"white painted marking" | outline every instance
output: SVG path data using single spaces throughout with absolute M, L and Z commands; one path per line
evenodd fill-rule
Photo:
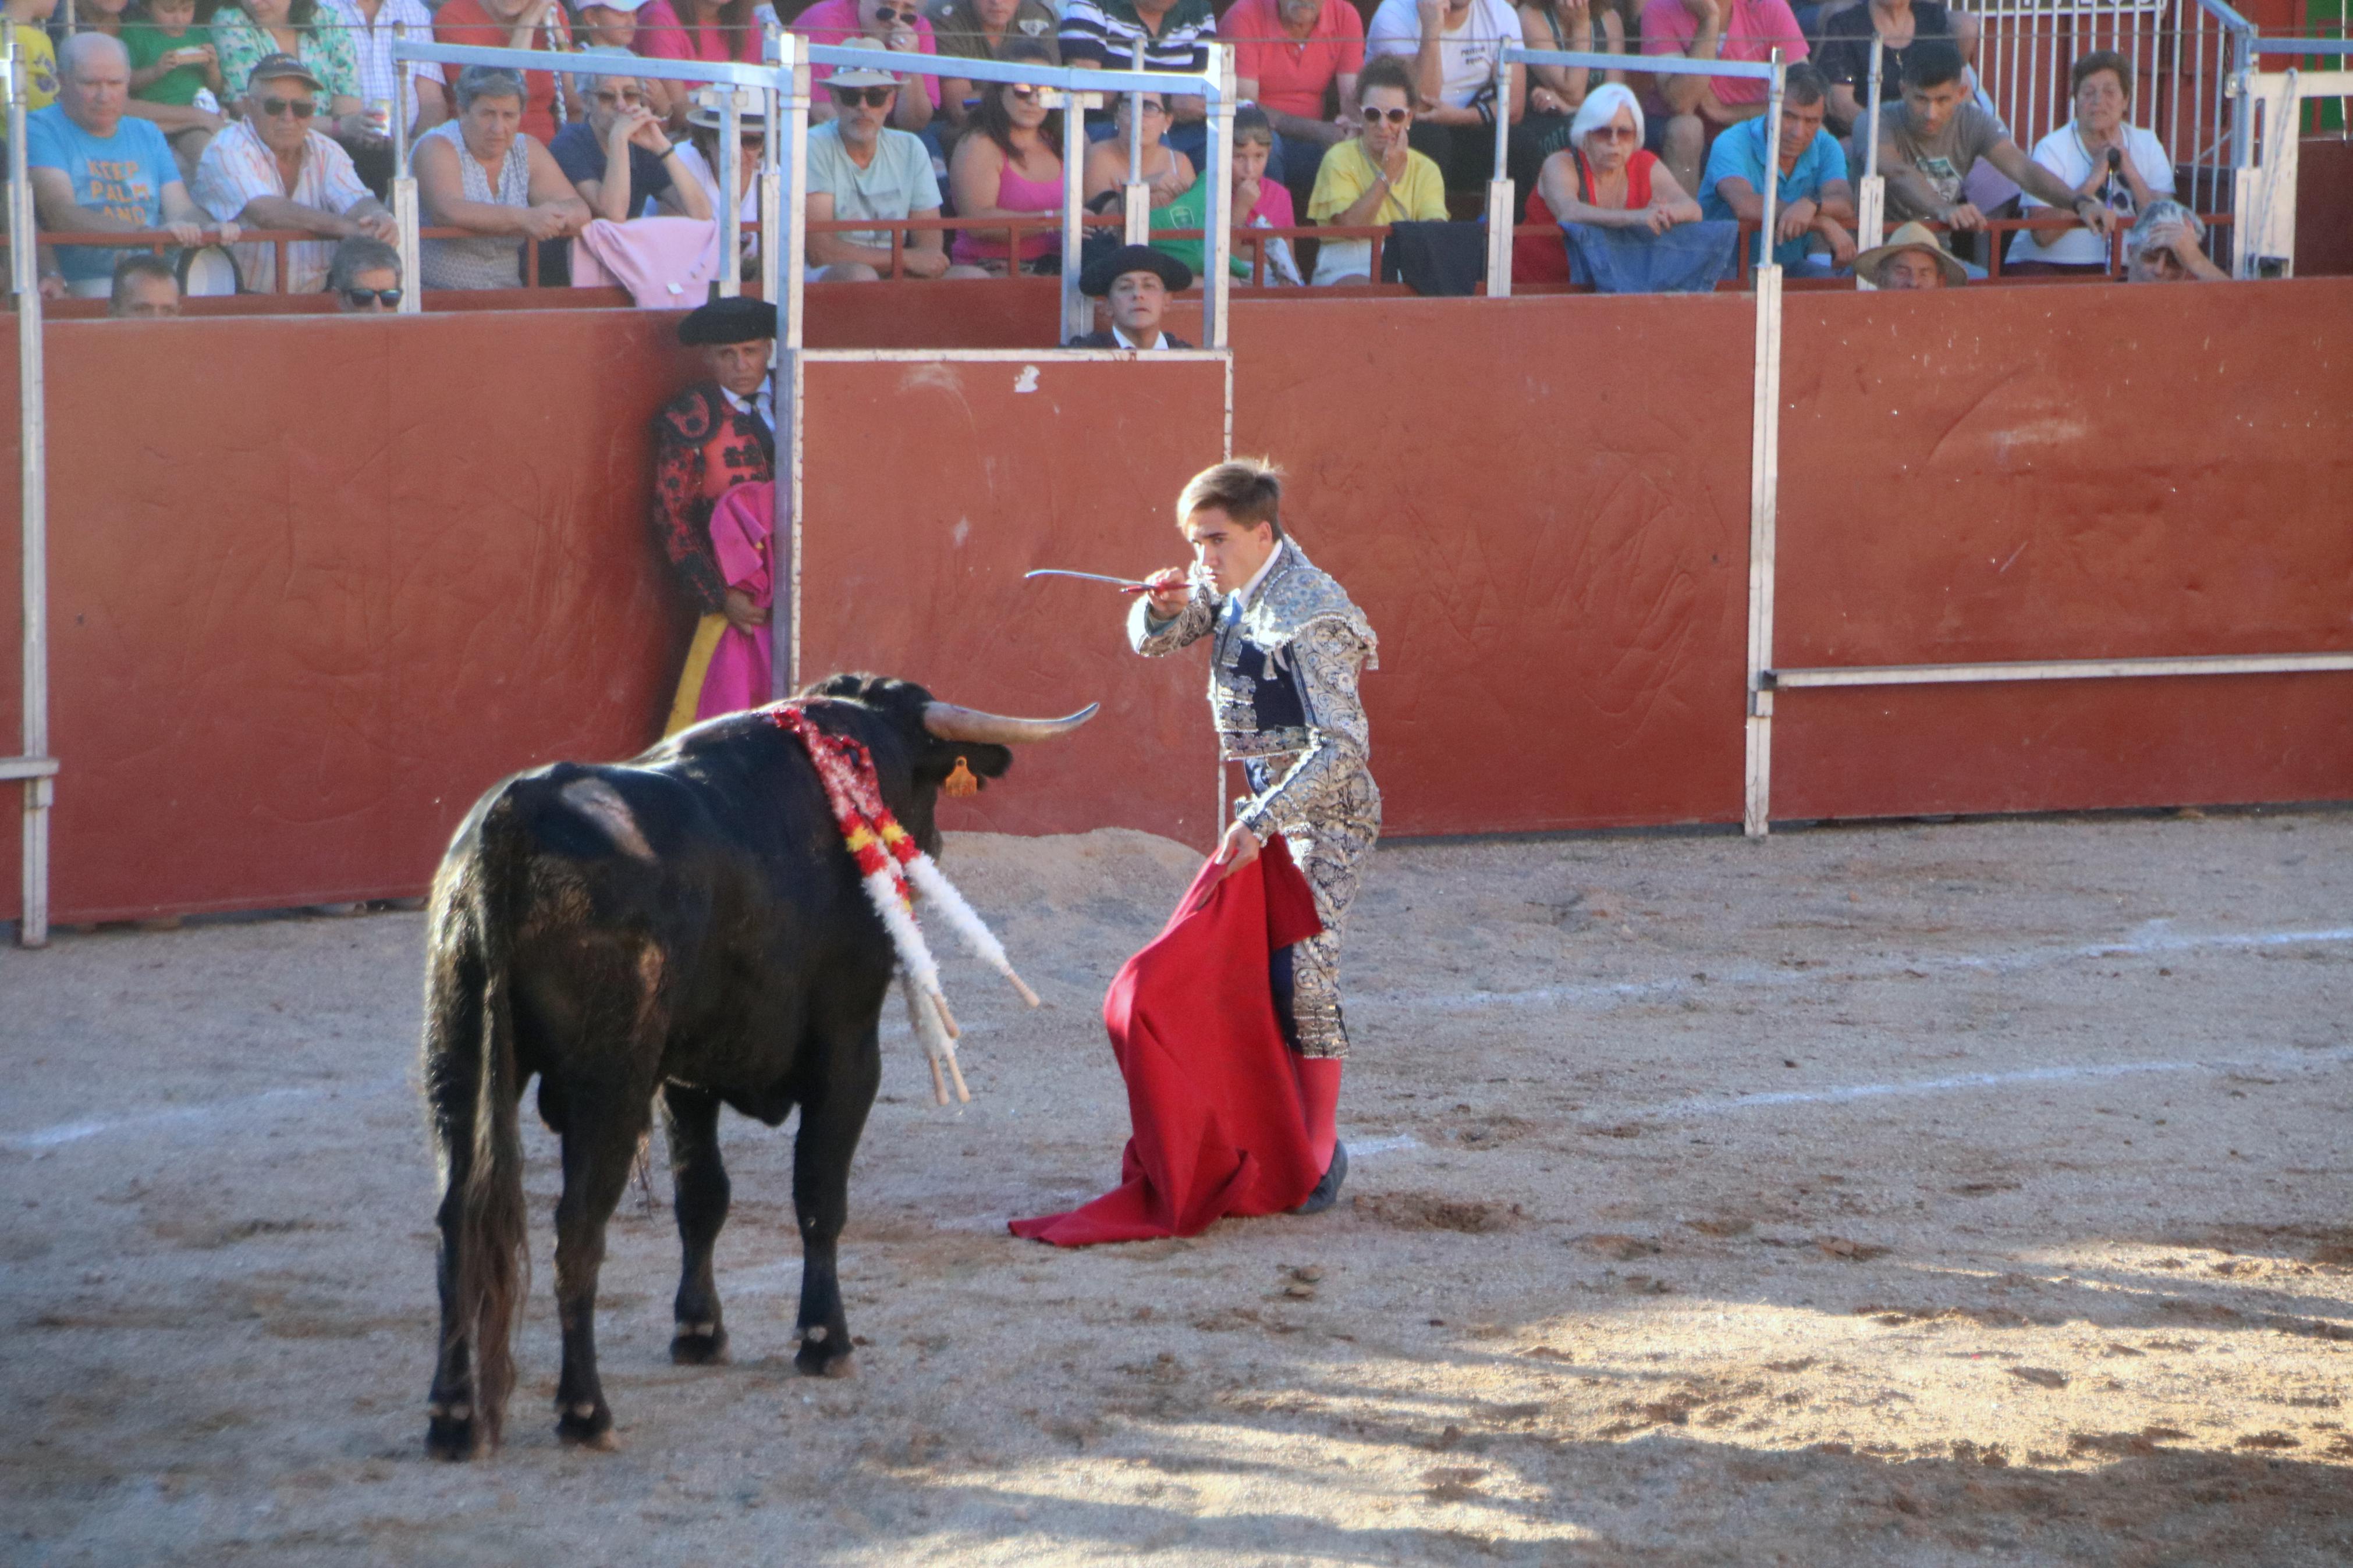
M 1037 391 L 1040 373 L 1039 367 L 1033 364 L 1023 365 L 1018 375 L 1012 390 L 1017 394 L 1029 394 Z
M 2149 1061 L 2050 1067 L 1901 1082 L 1838 1086 L 1820 1089 L 1767 1092 L 1727 1098 L 1695 1098 L 1626 1109 L 1608 1115 L 1604 1121 L 1691 1117 L 1788 1105 L 1841 1103 L 1883 1097 L 1920 1096 L 1957 1090 L 2177 1073 L 2227 1073 L 2254 1068 L 2275 1070 L 2341 1066 L 2353 1060 L 2353 1047 L 2317 1052 L 2277 1053 L 2258 1058 L 2206 1061 Z
M 1359 1140 L 1344 1136 L 1341 1140 L 1347 1148 L 1352 1161 L 1421 1147 L 1418 1140 L 1409 1134 L 1398 1134 L 1389 1136 Z
M 1554 1003 L 1608 1005 L 1629 1000 L 1684 994 L 1716 986 L 1787 987 L 1889 978 L 1908 970 L 2003 973 L 2071 961 L 2216 950 L 2226 951 L 2353 942 L 2353 928 L 2244 933 L 2173 933 L 2160 929 L 2166 922 L 2152 921 L 2132 939 L 2081 945 L 2025 948 L 1989 953 L 1893 955 L 1867 963 L 1840 963 L 1833 960 L 1814 961 L 1805 969 L 1708 971 L 1705 983 L 1683 977 L 1544 986 L 1514 991 L 1362 994 L 1360 1003 L 1454 1011 Z

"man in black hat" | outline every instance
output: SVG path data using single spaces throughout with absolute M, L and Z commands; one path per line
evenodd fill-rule
M 772 480 L 776 441 L 769 367 L 778 316 L 775 305 L 744 298 L 723 298 L 697 309 L 680 321 L 680 342 L 702 349 L 710 379 L 689 386 L 665 406 L 656 419 L 657 459 L 652 523 L 657 537 L 697 615 L 722 615 L 746 632 L 756 629 L 767 618 L 746 594 L 728 588 L 712 550 L 707 525 L 717 500 L 734 485 Z
M 1066 346 L 1073 348 L 1113 348 L 1133 350 L 1187 349 L 1194 346 L 1164 331 L 1160 324 L 1171 296 L 1192 285 L 1193 274 L 1187 265 L 1148 246 L 1129 244 L 1088 264 L 1082 275 L 1081 290 L 1090 297 L 1107 298 L 1113 322 L 1112 328 L 1072 338 Z

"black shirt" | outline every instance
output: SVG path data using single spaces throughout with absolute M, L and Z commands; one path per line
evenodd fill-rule
M 1871 44 L 1874 36 L 1868 0 L 1828 15 L 1822 23 L 1823 40 L 1811 60 L 1831 82 L 1852 87 L 1859 103 L 1867 106 Z M 1936 0 L 1914 0 L 1911 8 L 1915 22 L 1912 41 L 1901 48 L 1887 47 L 1882 65 L 1883 102 L 1894 102 L 1900 94 L 1901 72 L 1905 55 L 1916 43 L 1932 38 L 1950 42 L 1953 36 L 1949 9 Z

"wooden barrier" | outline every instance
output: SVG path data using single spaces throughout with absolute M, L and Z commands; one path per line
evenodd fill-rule
M 500 776 L 557 757 L 626 757 L 653 736 L 674 679 L 684 626 L 646 524 L 652 413 L 691 373 L 662 315 L 539 309 L 389 319 L 325 316 L 51 324 L 51 665 L 58 755 L 55 911 L 66 921 L 415 894 L 471 800 Z M 1752 306 L 1714 298 L 1237 302 L 1235 447 L 1287 463 L 1301 545 L 1359 594 L 1382 637 L 1382 669 L 1366 683 L 1392 835 L 1739 819 Z M 1787 302 L 1778 664 L 2353 648 L 2353 550 L 2340 500 L 2353 485 L 2353 363 L 2327 329 L 2353 316 L 2353 279 L 2167 288 L 2021 287 L 1919 299 L 1794 292 Z M 1115 605 L 1018 582 L 1035 563 L 1135 572 L 1180 559 L 1167 503 L 1182 475 L 1219 456 L 1215 366 L 1047 365 L 1039 397 L 1014 392 L 1018 368 L 904 363 L 811 368 L 806 668 L 848 663 L 913 673 L 975 704 L 1045 710 L 1105 696 L 1110 716 L 1082 745 L 1025 758 L 1014 778 L 949 820 L 1029 831 L 1123 822 L 1206 842 L 1212 802 L 1198 652 L 1146 665 L 1121 651 Z M 2353 677 L 2292 676 L 1782 693 L 1776 722 L 1775 815 L 1788 817 L 2353 796 Z M 849 284 L 869 336 L 949 335 L 913 294 Z M 13 587 L 0 656 L 0 726 L 17 722 Z M 965 331 L 1049 341 L 1051 304 Z M 15 913 L 16 836 L 0 834 L 0 917 Z M 14 487 L 0 506 L 0 552 L 15 559 Z

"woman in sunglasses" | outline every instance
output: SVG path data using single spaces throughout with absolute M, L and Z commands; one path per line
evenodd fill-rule
M 816 45 L 839 45 L 856 37 L 870 38 L 892 51 L 937 55 L 937 39 L 917 0 L 818 0 L 797 17 L 792 28 Z M 890 123 L 899 130 L 920 132 L 930 123 L 942 100 L 941 78 L 926 75 L 906 82 L 893 109 Z M 818 94 L 811 107 L 812 121 L 828 119 L 835 111 L 828 94 Z M 832 72 L 822 68 L 811 75 L 819 87 Z
M 950 184 L 955 216 L 977 226 L 959 232 L 951 248 L 951 260 L 961 266 L 976 266 L 999 277 L 1017 262 L 1002 230 L 992 233 L 985 225 L 987 218 L 1014 216 L 1059 216 L 1061 210 L 1063 164 L 1057 150 L 1061 136 L 1060 113 L 1047 110 L 1038 88 L 1008 84 L 987 89 L 973 120 L 972 132 L 958 142 L 951 164 Z M 1022 235 L 1017 263 L 1026 270 L 1039 270 L 1040 260 L 1059 253 L 1058 235 L 1043 228 Z M 1044 60 L 1044 47 L 1026 38 L 1007 48 L 1007 61 Z
M 1170 121 L 1166 97 L 1158 90 L 1117 96 L 1114 108 L 1115 135 L 1092 143 L 1087 151 L 1082 174 L 1082 194 L 1092 211 L 1098 197 L 1120 192 L 1130 179 L 1128 154 L 1132 119 L 1140 100 L 1142 121 L 1139 179 L 1150 187 L 1150 205 L 1155 209 L 1165 207 L 1192 187 L 1197 174 L 1190 159 L 1166 146 L 1164 139 Z
M 1409 134 L 1414 119 L 1415 86 L 1410 67 L 1398 56 L 1382 56 L 1368 62 L 1356 82 L 1358 135 L 1334 147 L 1324 155 L 1309 205 L 1310 223 L 1346 227 L 1444 219 L 1448 216 L 1442 174 L 1432 159 L 1409 148 Z M 1318 286 L 1371 282 L 1371 242 L 1364 237 L 1321 240 L 1312 283 Z
M 1572 121 L 1570 144 L 1548 157 L 1541 170 L 1537 191 L 1530 195 L 1525 221 L 1531 224 L 1578 223 L 1661 235 L 1677 225 L 1700 221 L 1704 214 L 1697 201 L 1686 194 L 1657 156 L 1644 149 L 1643 111 L 1630 89 L 1612 82 L 1591 90 Z
M 938 51 L 944 57 L 977 59 L 1003 59 L 1010 45 L 1027 39 L 1044 46 L 1050 63 L 1060 64 L 1057 10 L 1043 0 L 951 0 L 932 9 Z M 994 85 L 950 76 L 942 79 L 941 119 L 934 126 L 950 152 L 978 107 L 981 93 L 994 90 Z

